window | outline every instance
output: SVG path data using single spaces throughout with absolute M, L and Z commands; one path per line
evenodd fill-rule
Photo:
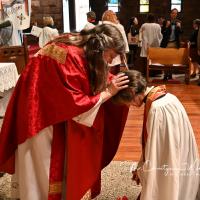
M 87 22 L 87 18 L 86 14 L 89 10 L 89 0 L 85 0 L 83 1 L 75 1 L 75 13 L 76 27 L 76 31 L 78 31 L 82 30 L 85 25 Z
M 181 0 L 171 0 L 171 10 L 175 8 L 179 11 L 177 12 L 181 12 L 182 2 Z
M 111 10 L 115 12 L 119 12 L 119 7 L 118 2 L 119 4 L 118 0 L 109 0 L 108 3 L 108 10 Z
M 148 13 L 149 11 L 149 0 L 140 0 L 140 13 Z

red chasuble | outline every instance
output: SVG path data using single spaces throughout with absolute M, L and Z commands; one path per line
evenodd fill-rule
M 60 200 L 61 197 L 64 166 L 65 159 L 66 163 L 65 169 L 66 173 L 66 200 L 80 200 L 87 190 L 93 187 L 99 176 L 102 168 L 108 164 L 113 159 L 119 144 L 127 116 L 128 111 L 127 107 L 114 105 L 109 101 L 101 106 L 92 127 L 87 127 L 83 125 L 76 123 L 72 118 L 92 108 L 99 101 L 99 95 L 93 96 L 91 94 L 88 77 L 87 63 L 85 59 L 83 50 L 77 47 L 60 44 L 49 44 L 41 49 L 36 57 L 32 58 L 21 75 L 12 96 L 7 109 L 0 135 L 0 171 L 14 173 L 14 155 L 18 145 L 26 141 L 26 139 L 33 137 L 46 127 L 53 125 L 53 135 L 49 182 L 49 199 Z

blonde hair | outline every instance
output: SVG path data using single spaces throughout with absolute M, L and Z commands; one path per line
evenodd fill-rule
M 118 21 L 118 17 L 117 19 L 116 13 L 111 10 L 108 10 L 104 12 L 102 16 L 102 21 L 109 21 L 113 23 L 118 24 L 119 22 Z
M 49 25 L 54 26 L 54 22 L 52 17 L 50 16 L 48 17 L 43 17 L 43 22 L 44 26 L 48 26 Z

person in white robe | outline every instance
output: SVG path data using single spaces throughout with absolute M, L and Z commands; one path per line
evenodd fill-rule
M 133 178 L 137 183 L 141 182 L 142 188 L 140 196 L 137 200 L 193 200 L 197 199 L 197 194 L 199 186 L 199 155 L 194 133 L 187 114 L 183 106 L 176 96 L 166 92 L 166 86 L 151 87 L 147 88 L 146 84 L 146 80 L 142 77 L 141 73 L 133 70 L 124 73 L 129 77 L 129 88 L 120 91 L 114 98 L 116 102 L 139 107 L 145 102 L 144 122 L 142 136 L 142 146 L 143 152 L 141 156 L 141 159 L 137 167 L 137 170 L 133 171 Z
M 48 42 L 54 39 L 58 36 L 59 36 L 59 33 L 57 29 L 55 28 L 54 27 L 54 22 L 52 17 L 44 17 L 43 19 L 44 27 L 41 31 L 39 35 L 39 44 L 40 48 L 44 47 Z
M 117 17 L 116 12 L 115 14 L 112 10 L 108 10 L 104 12 L 102 16 L 102 21 L 99 23 L 112 25 L 114 26 L 119 30 L 122 35 L 125 46 L 125 53 L 128 53 L 129 51 L 129 47 L 128 42 L 124 28 L 119 22 Z M 110 72 L 113 74 L 117 74 L 120 70 L 120 66 L 121 64 L 125 65 L 126 68 L 128 68 L 128 66 L 124 64 L 126 63 L 126 58 L 125 54 L 124 56 L 117 55 L 113 60 L 112 63 L 109 63 Z
M 147 53 L 148 47 L 160 47 L 160 44 L 162 40 L 162 37 L 161 28 L 159 24 L 155 23 L 155 19 L 154 15 L 150 14 L 149 13 L 147 20 L 147 22 L 142 25 L 140 29 L 141 47 L 141 51 L 140 56 L 143 57 L 147 57 Z

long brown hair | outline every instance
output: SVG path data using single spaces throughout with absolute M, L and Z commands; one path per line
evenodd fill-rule
M 103 51 L 106 49 L 112 49 L 117 53 L 122 55 L 125 51 L 125 47 L 122 36 L 118 29 L 112 25 L 102 24 L 103 25 L 99 25 L 92 29 L 88 30 L 82 30 L 80 33 L 76 34 L 72 34 L 72 35 L 68 37 L 64 36 L 59 37 L 54 40 L 54 42 L 69 44 L 82 47 L 84 48 L 87 60 L 89 67 L 89 75 L 90 85 L 93 93 L 96 93 L 102 91 L 107 85 L 107 80 L 108 70 L 107 63 L 104 61 L 103 56 Z

